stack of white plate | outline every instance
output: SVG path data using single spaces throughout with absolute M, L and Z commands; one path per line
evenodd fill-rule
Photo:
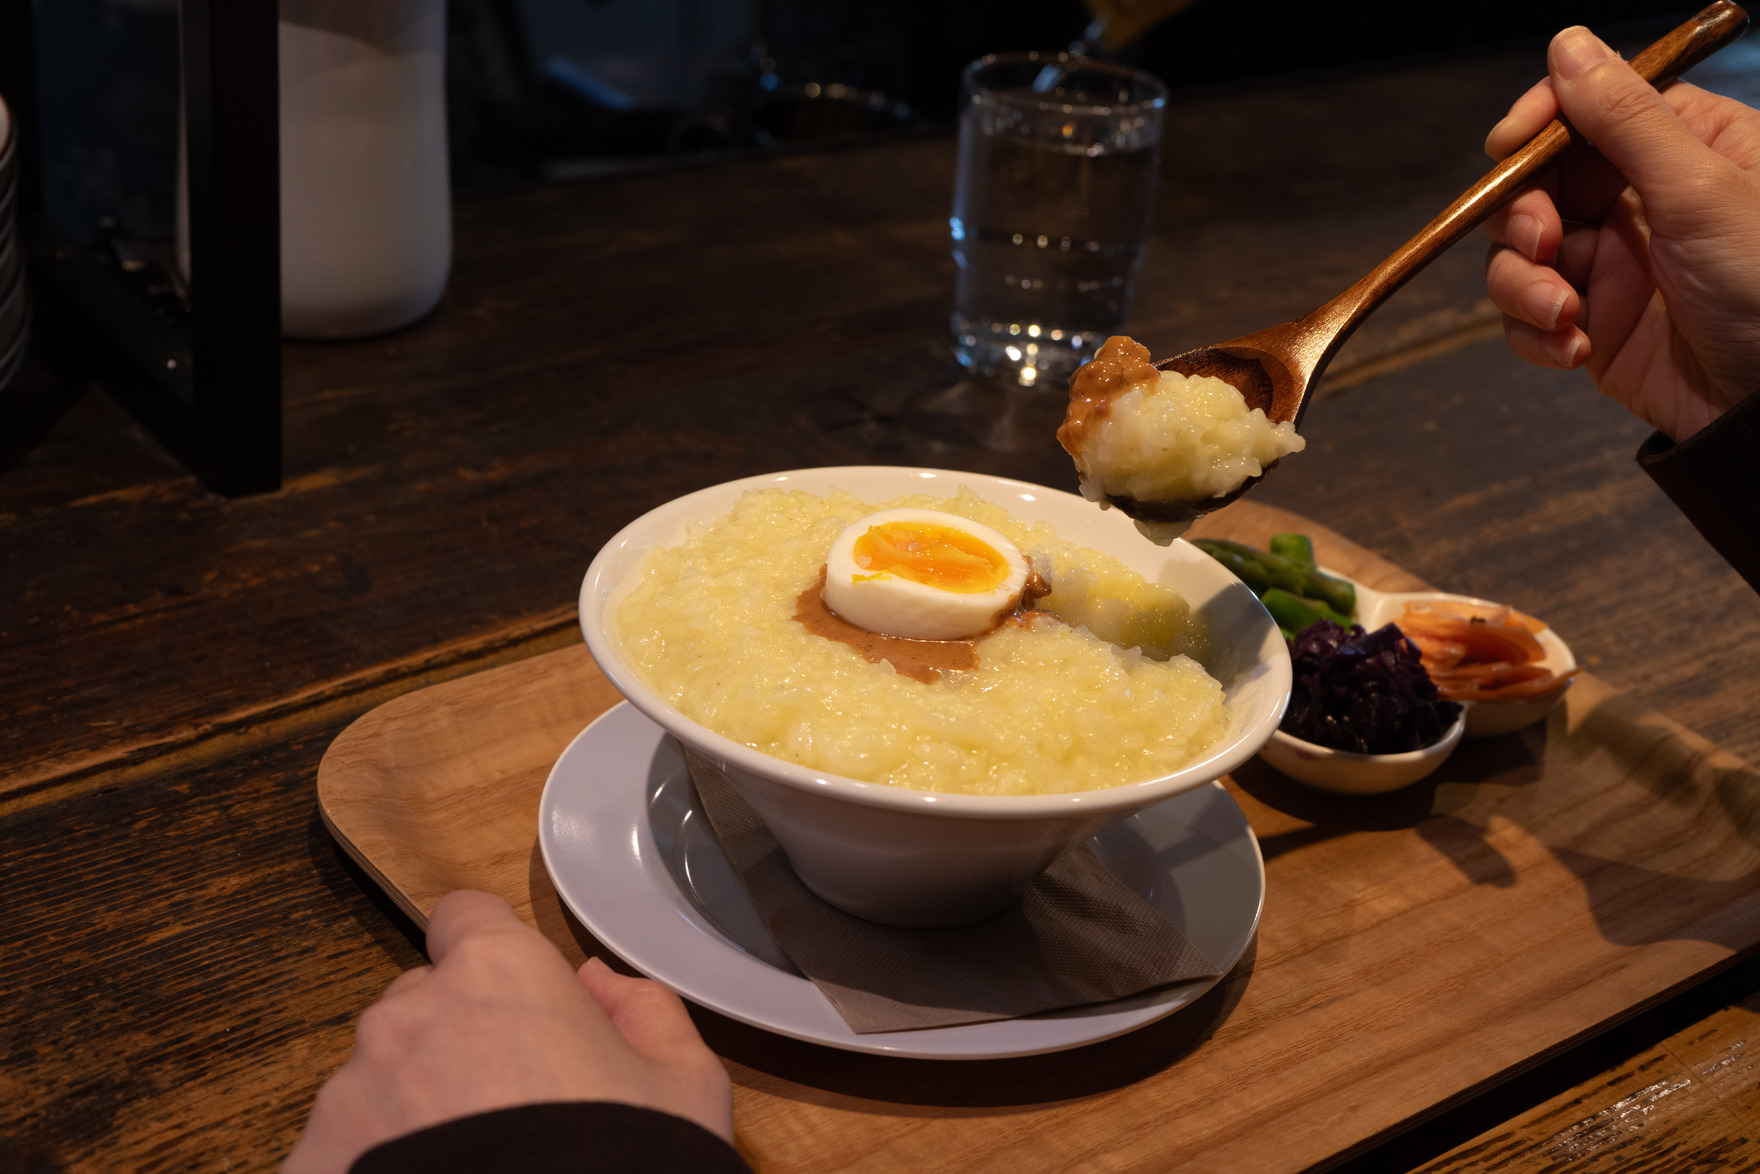
M 4 101 L 0 99 L 0 389 L 4 389 L 23 364 L 30 321 L 30 301 L 25 285 L 24 256 L 16 225 L 16 193 L 18 174 L 17 128 Z

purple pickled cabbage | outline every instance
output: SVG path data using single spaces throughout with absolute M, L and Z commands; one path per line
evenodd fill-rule
M 1348 631 L 1337 624 L 1325 620 L 1307 627 L 1289 643 L 1295 676 L 1290 703 L 1279 727 L 1283 732 L 1315 744 L 1349 752 L 1379 754 L 1415 751 L 1437 742 L 1453 724 L 1461 709 L 1459 703 L 1443 700 L 1422 665 L 1418 648 L 1392 623 L 1369 634 L 1354 624 Z

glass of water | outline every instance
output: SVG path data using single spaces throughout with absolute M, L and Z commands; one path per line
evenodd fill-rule
M 969 65 L 963 74 L 956 188 L 950 226 L 958 272 L 952 323 L 956 357 L 965 367 L 1023 385 L 1062 388 L 1069 375 L 1123 322 L 1152 219 L 1166 87 L 1140 70 L 1057 52 L 989 55 Z

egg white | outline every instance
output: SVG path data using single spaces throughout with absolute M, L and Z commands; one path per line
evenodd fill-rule
M 842 619 L 872 632 L 913 639 L 954 639 L 976 635 L 994 626 L 1000 616 L 1016 608 L 1030 571 L 1027 561 L 1010 540 L 992 528 L 950 513 L 901 507 L 872 514 L 843 529 L 829 550 L 823 602 Z M 853 553 L 856 542 L 870 528 L 892 522 L 922 522 L 955 529 L 990 546 L 1005 561 L 1009 573 L 995 589 L 984 592 L 954 592 L 890 574 L 879 575 L 857 564 Z

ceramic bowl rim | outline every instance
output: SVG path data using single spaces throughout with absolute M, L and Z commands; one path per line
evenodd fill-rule
M 1461 740 L 1466 724 L 1466 711 L 1464 705 L 1451 724 L 1436 741 L 1417 750 L 1390 754 L 1377 754 L 1356 752 L 1337 749 L 1310 742 L 1279 729 L 1273 732 L 1271 741 L 1276 741 L 1292 750 L 1307 754 L 1312 761 L 1330 761 L 1349 766 L 1370 765 L 1393 767 L 1420 763 L 1431 757 L 1445 758 Z
M 632 704 L 682 742 L 725 763 L 796 791 L 833 797 L 846 803 L 940 817 L 991 820 L 1096 817 L 1108 812 L 1136 810 L 1217 779 L 1252 758 L 1275 730 L 1287 703 L 1292 673 L 1286 649 L 1274 623 L 1268 632 L 1283 655 L 1265 655 L 1266 639 L 1252 667 L 1274 674 L 1270 686 L 1283 700 L 1249 716 L 1236 735 L 1198 760 L 1168 775 L 1109 788 L 1032 796 L 969 795 L 908 789 L 891 784 L 866 782 L 784 761 L 720 735 L 682 714 L 652 690 L 625 664 L 601 623 L 605 609 L 598 593 L 613 561 L 643 533 L 721 499 L 727 503 L 715 511 L 721 513 L 746 489 L 777 487 L 790 479 L 854 478 L 901 472 L 917 477 L 951 478 L 981 494 L 987 486 L 1081 500 L 1077 495 L 1014 479 L 965 471 L 908 466 L 826 466 L 769 473 L 725 482 L 676 498 L 641 515 L 614 535 L 595 556 L 582 583 L 579 601 L 580 623 L 589 648 L 604 675 Z M 1219 571 L 1218 592 L 1252 593 L 1221 565 L 1194 551 L 1189 565 Z

